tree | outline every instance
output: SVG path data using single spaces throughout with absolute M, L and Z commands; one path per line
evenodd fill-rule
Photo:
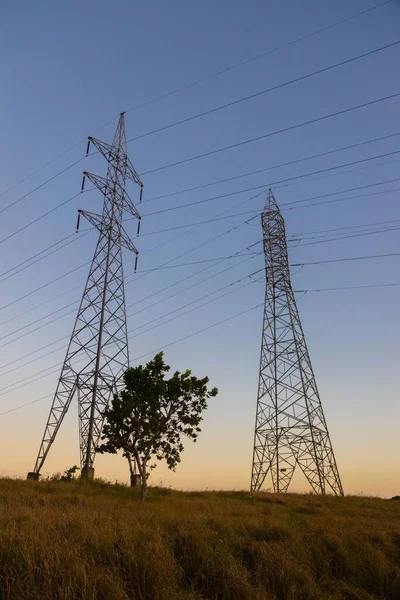
M 69 482 L 74 480 L 75 478 L 75 474 L 80 470 L 78 466 L 74 465 L 68 469 L 66 469 L 63 476 L 61 476 L 61 481 L 65 482 Z
M 141 489 L 140 497 L 143 502 L 147 492 L 147 482 L 149 475 L 149 469 L 155 468 L 155 464 L 149 466 L 149 461 L 153 458 L 166 461 L 169 469 L 174 470 L 180 461 L 180 455 L 184 448 L 181 438 L 186 437 L 195 442 L 201 430 L 199 426 L 202 420 L 202 413 L 207 407 L 208 399 L 217 395 L 217 388 L 207 389 L 208 377 L 200 379 L 192 375 L 190 369 L 182 373 L 176 371 L 171 378 L 167 379 L 166 374 L 171 368 L 164 363 L 162 351 L 145 365 L 127 369 L 124 375 L 124 389 L 114 396 L 112 403 L 105 411 L 105 420 L 102 435 L 103 444 L 98 448 L 98 452 L 115 454 L 121 450 L 130 461 L 135 460 L 140 477 Z

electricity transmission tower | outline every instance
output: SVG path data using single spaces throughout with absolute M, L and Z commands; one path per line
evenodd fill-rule
M 140 203 L 142 195 L 143 185 L 127 154 L 124 113 L 121 113 L 112 145 L 93 138 L 88 138 L 87 155 L 92 144 L 108 163 L 106 178 L 85 172 L 83 176 L 82 192 L 87 178 L 104 195 L 103 210 L 101 215 L 79 210 L 77 228 L 82 215 L 99 231 L 98 240 L 58 383 L 33 472 L 28 474 L 28 478 L 37 479 L 63 420 L 74 396 L 78 398 L 81 472 L 83 477 L 92 478 L 94 473 L 93 464 L 103 425 L 103 412 L 111 397 L 118 389 L 120 379 L 129 364 L 122 248 L 128 249 L 136 255 L 135 270 L 137 262 L 138 252 L 122 225 L 123 216 L 126 212 L 138 219 L 138 235 L 140 227 L 140 215 L 126 192 L 126 181 L 130 180 L 140 187 Z
M 261 218 L 265 259 L 266 286 L 256 418 L 251 486 L 251 491 L 260 492 L 267 475 L 271 474 L 274 493 L 286 492 L 291 481 L 296 465 L 301 469 L 315 493 L 324 494 L 329 491 L 337 495 L 343 495 L 343 490 L 324 415 L 291 283 L 284 221 L 271 189 Z

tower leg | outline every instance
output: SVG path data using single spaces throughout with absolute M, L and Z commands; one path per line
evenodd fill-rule
M 81 474 L 81 478 L 86 481 L 88 481 L 90 482 L 94 480 L 94 469 L 93 467 L 89 467 L 85 465 L 82 469 Z

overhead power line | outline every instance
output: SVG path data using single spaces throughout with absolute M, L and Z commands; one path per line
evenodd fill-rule
M 226 151 L 235 148 L 239 147 L 264 139 L 287 132 L 291 131 L 319 122 L 325 121 L 337 116 L 350 113 L 360 109 L 375 105 L 382 102 L 396 98 L 400 96 L 400 92 L 392 94 L 338 111 L 296 124 L 258 136 L 251 138 L 197 155 L 184 159 L 163 165 L 141 173 L 140 175 L 146 175 L 177 166 Z
M 253 191 L 263 188 L 274 187 L 280 184 L 296 181 L 318 174 L 331 172 L 344 167 L 368 162 L 386 156 L 400 154 L 400 150 L 399 150 L 367 158 L 340 164 L 335 166 L 317 170 L 312 172 L 305 173 L 271 182 L 265 182 L 261 184 L 240 190 L 229 192 L 215 196 L 178 205 L 161 209 L 151 212 L 145 213 L 142 217 L 148 217 L 185 208 L 189 206 L 193 206 L 229 197 L 236 195 Z M 283 207 L 302 202 L 302 200 L 282 204 Z M 400 180 L 400 177 L 385 181 L 388 183 Z M 378 184 L 370 184 L 357 189 L 359 189 L 370 187 Z M 320 196 L 321 197 L 326 197 L 335 193 L 333 191 L 332 193 Z
M 231 287 L 244 280 L 265 270 L 262 268 L 233 282 L 180 307 L 169 312 L 132 330 L 130 334 L 134 333 L 142 328 L 176 312 L 201 300 Z M 400 283 L 390 283 L 386 284 L 379 284 L 335 287 L 324 288 L 304 289 L 294 290 L 294 292 L 303 294 L 311 292 L 348 290 L 370 288 L 395 287 L 400 286 Z M 149 328 L 142 332 L 135 335 L 135 338 L 140 335 L 170 322 L 175 319 L 185 315 L 193 311 L 201 308 L 207 305 L 211 302 L 216 301 L 226 296 L 228 294 L 223 294 L 190 310 L 180 314 L 159 324 Z M 28 365 L 36 361 L 41 359 L 54 352 L 53 351 L 6 372 L 1 374 L 4 376 L 20 368 Z M 240 290 L 250 284 L 246 284 L 227 293 L 232 293 Z M 36 377 L 37 373 L 26 378 Z M 6 387 L 12 387 L 12 385 Z
M 284 167 L 319 158 L 340 152 L 396 137 L 400 135 L 400 132 L 390 134 L 367 140 L 335 149 L 304 157 L 253 171 L 237 175 L 219 180 L 180 190 L 142 200 L 144 203 L 182 194 L 223 183 L 250 176 L 264 172 Z
M 33 290 L 24 294 L 15 300 L 11 301 L 8 303 L 0 307 L 0 311 L 1 311 L 15 304 L 21 300 L 26 298 L 39 291 L 59 281 L 65 277 L 69 275 L 90 264 L 90 261 L 82 264 L 55 278 Z
M 218 149 L 193 157 L 165 165 L 145 172 L 140 175 L 148 174 L 198 159 L 207 156 L 228 150 L 246 144 L 282 133 L 317 122 L 325 120 L 333 117 L 339 115 L 381 102 L 393 98 L 398 97 L 400 93 L 397 93 L 389 96 L 340 111 L 321 117 L 272 132 L 231 145 Z M 75 161 L 22 196 L 18 198 L 2 209 L 0 209 L 0 214 L 19 203 L 21 201 L 33 193 L 58 177 L 83 160 L 86 157 L 82 157 Z M 37 219 L 0 241 L 0 243 L 7 240 L 43 218 L 52 212 L 63 206 L 64 202 L 55 207 Z M 400 44 L 400 41 L 394 43 L 381 48 L 379 50 Z M 363 57 L 367 55 L 379 51 L 375 50 L 355 58 Z M 350 62 L 356 58 L 337 64 L 344 64 Z M 325 153 L 321 153 L 320 156 L 331 153 L 332 151 Z M 299 161 L 291 161 L 286 164 L 292 164 Z M 279 166 L 286 166 L 283 164 L 265 170 L 276 168 Z M 252 174 L 263 171 L 263 170 L 260 170 L 249 174 Z M 249 175 L 245 174 L 237 177 L 243 177 Z M 300 160 L 307 160 L 313 158 L 312 157 Z M 229 178 L 224 181 L 228 181 L 232 178 Z M 199 187 L 206 187 L 207 184 Z M 230 104 L 224 106 L 226 107 L 232 105 Z M 393 137 L 398 134 L 392 134 Z M 295 81 L 302 79 L 303 78 L 299 78 Z M 190 188 L 194 190 L 198 188 Z M 138 138 L 132 138 L 132 139 L 140 139 Z M 389 154 L 381 156 L 388 156 Z M 98 154 L 96 152 L 92 154 Z
M 345 257 L 341 258 L 324 260 L 299 263 L 294 263 L 289 266 L 293 267 L 300 267 L 311 265 L 315 265 L 333 263 L 352 261 L 363 260 L 375 259 L 389 257 L 400 256 L 400 252 L 392 253 L 371 255 L 367 255 L 355 257 Z
M 196 302 L 198 302 L 210 296 L 226 289 L 233 286 L 238 283 L 250 277 L 260 271 L 257 271 L 247 276 L 233 282 L 202 297 L 197 299 L 193 302 L 187 304 L 177 309 L 166 314 L 161 316 L 160 319 L 170 315 Z M 198 306 L 165 321 L 162 323 L 149 328 L 147 330 L 143 331 L 135 336 L 140 335 L 157 327 L 165 324 L 181 316 L 183 316 L 193 311 L 201 308 L 223 297 L 228 294 L 223 295 L 218 297 L 201 304 Z M 18 383 L 22 383 L 36 377 L 42 372 L 38 372 L 27 377 L 19 381 Z M 4 392 L 10 388 L 17 389 L 24 386 L 12 387 L 16 384 L 12 383 L 5 387 L 0 389 L 0 392 Z M 2 376 L 6 375 L 18 369 L 18 367 L 1 374 Z M 49 367 L 44 371 L 49 371 L 60 365 L 53 365 Z M 243 286 L 229 291 L 228 293 L 239 291 Z M 42 377 L 39 377 L 31 382 L 36 381 L 42 379 Z M 30 361 L 23 366 L 30 364 L 36 361 Z M 132 331 L 135 331 L 141 328 L 137 328 Z M 53 352 L 46 354 L 53 354 L 54 350 Z M 249 282 L 253 284 L 253 281 Z
M 361 54 L 314 71 L 268 88 L 241 98 L 218 106 L 174 122 L 129 139 L 128 142 L 136 141 L 144 138 L 170 129 L 195 120 L 240 104 L 278 90 L 300 82 L 310 78 L 330 71 L 336 68 L 346 65 L 388 49 L 396 47 L 400 44 L 400 40 L 389 44 L 382 46 Z
M 292 235 L 294 236 L 307 236 L 317 234 L 330 233 L 334 233 L 339 231 L 353 229 L 369 227 L 380 225 L 386 225 L 394 223 L 400 222 L 400 219 L 394 219 L 396 220 L 381 221 L 370 223 L 355 224 L 353 225 L 321 230 L 306 232 L 297 232 Z
M 163 346 L 163 348 L 167 348 L 180 342 L 218 326 L 229 321 L 239 317 L 256 309 L 263 305 L 259 304 L 249 308 L 208 326 L 204 328 L 191 333 L 191 334 L 169 343 Z M 38 399 L 25 404 L 13 409 L 0 413 L 0 417 L 10 413 L 32 404 L 40 401 L 47 398 L 51 397 L 53 395 L 47 395 Z M 138 360 L 142 358 L 160 350 L 160 349 L 154 350 L 139 357 L 137 357 L 133 360 Z M 34 380 L 36 381 L 44 377 L 41 377 Z M 54 373 L 49 373 L 46 377 Z M 32 382 L 29 382 L 29 386 Z
M 134 316 L 159 304 L 168 300 L 177 295 L 181 295 L 185 292 L 233 269 L 251 260 L 257 256 L 253 255 L 254 256 L 247 257 L 243 260 L 214 273 L 209 276 L 198 281 L 164 298 L 159 299 L 155 302 L 151 304 L 147 304 L 144 308 L 135 311 Z M 188 276 L 186 276 L 143 298 L 127 306 L 128 309 L 144 302 L 181 283 L 187 281 L 200 274 L 216 266 L 214 263 Z M 37 349 L 25 354 L 2 365 L 0 368 L 3 369 L 22 360 L 69 338 L 69 336 L 64 336 Z M 40 357 L 41 358 L 54 354 L 54 349 Z M 29 361 L 34 362 L 39 359 L 35 359 L 35 361 Z M 68 305 L 63 307 L 64 308 L 68 307 Z
M 392 179 L 384 180 L 370 184 L 368 184 L 351 188 L 347 188 L 344 190 L 336 191 L 318 195 L 304 199 L 283 203 L 282 206 L 287 207 L 291 207 L 296 204 L 304 204 L 302 203 L 318 199 L 325 198 L 344 193 L 366 189 L 377 186 L 395 182 L 400 180 L 400 178 L 394 178 Z M 399 188 L 391 190 L 386 190 L 375 192 L 372 194 L 364 194 L 361 196 L 352 197 L 353 198 L 360 197 L 364 197 L 368 195 L 373 195 L 392 192 L 399 191 Z M 292 210 L 292 208 L 286 208 L 286 210 Z M 340 198 L 333 201 L 341 200 Z
M 359 189 L 363 189 L 399 180 L 400 178 L 395 179 L 386 180 L 364 186 L 359 186 L 355 188 L 352 188 L 318 196 L 316 196 L 298 201 L 293 202 L 295 203 L 302 202 L 306 202 L 313 199 L 317 198 L 324 197 L 355 190 Z M 222 236 L 232 231 L 241 225 L 248 221 L 244 221 L 244 222 L 238 225 L 223 232 L 199 245 L 198 245 L 186 252 L 175 257 L 166 263 L 159 266 L 162 267 L 187 254 Z M 157 266 L 155 269 L 149 269 L 147 273 L 143 272 L 143 276 L 158 268 Z M 10 304 L 13 304 L 26 297 L 24 296 L 19 298 Z M 29 295 L 43 288 L 41 287 L 34 290 L 27 295 Z M 57 279 L 51 281 L 46 284 L 46 286 L 57 281 Z M 292 202 L 281 205 L 285 207 L 294 203 Z M 69 272 L 60 277 L 68 276 Z M 231 208 L 227 211 L 223 211 L 223 213 L 229 212 Z M 390 190 L 387 192 L 398 191 L 396 190 Z M 1 310 L 6 307 L 0 307 L 0 311 Z M 343 199 L 339 199 L 339 201 L 347 199 L 345 198 Z M 366 197 L 365 193 L 362 197 Z M 81 265 L 82 268 L 85 265 Z M 13 317 L 11 320 L 17 317 Z M 127 280 L 130 278 L 128 276 Z
M 247 220 L 243 222 L 231 227 L 199 244 L 163 263 L 145 273 L 143 271 L 141 277 L 142 277 L 159 268 L 163 268 L 182 257 L 187 255 L 198 249 L 203 247 L 209 243 L 218 239 L 223 236 L 235 231 L 239 227 L 246 224 Z M 59 277 L 51 280 L 43 286 L 36 288 L 27 294 L 20 297 L 10 303 L 6 306 L 0 307 L 0 311 L 4 308 L 15 304 L 26 297 L 52 284 L 70 274 L 71 270 Z M 138 279 L 136 272 L 134 276 L 130 276 L 126 277 L 126 282 L 129 282 L 132 278 Z M 82 264 L 74 270 L 77 270 L 89 263 Z M 2 323 L 4 324 L 17 317 L 14 317 Z M 166 289 L 176 284 L 172 283 Z M 188 280 L 188 277 L 183 278 Z M 224 258 L 218 260 L 225 260 Z M 242 250 L 237 253 L 238 255 Z M 68 305 L 63 308 L 69 307 Z M 249 247 L 245 247 L 245 250 Z M 40 307 L 43 303 L 39 305 Z
M 263 269 L 253 272 L 209 293 L 198 298 L 156 318 L 142 325 L 135 328 L 129 332 L 131 334 L 149 325 L 153 325 L 135 335 L 135 339 L 138 336 L 148 332 L 158 327 L 168 323 L 195 310 L 199 309 L 231 293 L 233 293 L 254 282 L 253 280 L 237 288 L 233 286 L 248 279 Z M 154 325 L 154 322 L 162 320 L 162 319 L 182 310 L 207 298 L 227 289 L 229 290 L 228 292 L 199 305 L 162 322 Z M 53 350 L 41 356 L 1 373 L 1 378 L 7 375 L 46 357 L 54 354 L 54 350 Z M 10 364 L 18 362 L 18 359 L 11 362 Z M 128 316 L 134 316 L 138 313 L 134 313 Z M 52 344 L 58 343 L 58 340 Z
M 17 230 L 11 233 L 4 238 L 0 240 L 0 244 L 1 244 L 7 241 L 28 228 L 54 212 L 65 205 L 73 200 L 77 197 L 82 193 L 89 192 L 96 188 L 90 188 L 90 189 L 79 192 L 70 197 L 44 213 L 35 219 L 26 224 Z
M 259 214 L 261 210 L 258 209 L 250 211 L 247 211 L 230 215 L 221 216 L 201 221 L 193 222 L 185 224 L 167 228 L 157 230 L 148 232 L 140 233 L 140 237 L 164 233 L 181 229 L 203 225 L 222 220 L 239 216 L 245 216 L 254 215 L 255 213 Z M 126 221 L 130 221 L 129 217 Z
M 178 343 L 219 325 L 242 315 L 262 306 L 262 303 L 251 308 L 213 324 L 207 327 L 192 333 L 187 336 L 174 341 L 160 348 L 135 358 L 134 360 L 138 360 L 165 348 Z M 355 289 L 370 288 L 393 287 L 400 286 L 400 283 L 390 283 L 388 284 L 376 284 L 372 285 L 350 286 L 301 290 L 293 290 L 297 293 L 303 293 L 327 291 L 348 290 Z M 49 394 L 19 406 L 0 413 L 0 416 L 4 416 L 11 413 L 46 399 L 51 398 L 54 394 Z
M 205 77 L 196 80 L 190 83 L 158 96 L 152 99 L 137 105 L 126 111 L 127 113 L 149 105 L 156 102 L 164 99 L 172 95 L 179 93 L 209 80 L 256 61 L 260 59 L 297 44 L 336 27 L 364 15 L 393 2 L 393 0 L 385 0 L 385 1 L 371 7 L 362 11 L 323 27 L 300 37 L 294 38 L 293 40 L 270 49 L 262 53 L 232 65 L 224 69 L 215 72 Z
M 228 216 L 212 218 L 207 220 L 192 222 L 168 228 L 161 229 L 143 233 L 140 233 L 141 237 L 146 236 L 155 235 L 194 226 L 203 225 L 209 225 L 207 224 L 230 218 L 234 218 L 238 216 L 248 216 L 256 214 L 256 218 L 261 213 L 260 209 L 254 209 L 254 210 L 237 213 Z M 308 236 L 314 234 L 320 234 L 328 232 L 337 232 L 343 230 L 347 230 L 376 225 L 382 225 L 400 222 L 400 218 L 395 220 L 383 221 L 367 224 L 363 224 L 343 227 L 325 230 L 320 230 L 311 232 L 297 233 L 292 234 L 291 238 L 301 236 L 301 240 L 304 236 Z M 287 241 L 294 241 L 293 238 Z
M 252 63 L 257 60 L 310 38 L 364 15 L 393 2 L 393 0 L 385 0 L 385 1 L 364 10 L 300 37 L 282 45 L 275 47 L 267 51 L 218 71 L 207 76 L 180 87 L 142 103 L 126 111 L 126 113 L 136 110 L 176 94 L 240 67 Z M 65 155 L 82 143 L 86 141 L 86 136 L 36 169 L 7 189 L 0 193 L 0 198 L 16 188 L 27 180 L 52 164 L 57 160 Z M 96 133 L 112 123 L 117 117 L 115 116 L 102 125 L 95 129 L 92 133 Z M 40 188 L 35 188 L 26 195 L 29 195 Z M 41 187 L 53 179 L 51 178 L 38 187 Z M 65 168 L 67 170 L 72 167 L 75 163 Z M 85 157 L 81 157 L 77 162 L 81 161 Z M 53 176 L 57 177 L 64 171 Z M 21 198 L 16 201 L 18 202 L 24 198 Z M 5 210 L 10 207 L 8 205 Z
M 68 235 L 61 240 L 49 246 L 43 250 L 28 258 L 11 268 L 1 274 L 0 275 L 0 284 L 17 274 L 28 268 L 49 257 L 86 236 L 90 229 L 77 235 L 76 233 Z
M 33 330 L 27 332 L 15 338 L 6 342 L 0 346 L 2 348 L 9 345 L 22 338 L 32 334 L 41 329 L 75 312 L 75 308 L 62 315 L 57 317 L 52 320 L 40 325 Z M 176 282 L 174 282 L 165 287 L 161 290 L 159 290 L 146 297 L 127 306 L 129 308 L 161 293 L 164 291 L 169 289 L 182 282 L 182 281 L 186 281 L 196 275 L 200 273 L 204 270 L 210 269 L 213 265 L 209 266 L 199 272 L 197 272 L 192 275 L 186 276 Z M 54 314 L 59 312 L 75 304 L 76 303 L 70 303 L 65 305 L 59 309 L 48 314 L 41 318 L 15 330 L 4 336 L 0 338 L 0 341 L 2 341 L 8 337 L 25 329 L 31 326 L 44 319 L 54 315 Z M 237 253 L 232 255 L 238 258 L 241 258 L 247 255 L 243 255 L 243 252 L 258 244 L 261 242 L 257 242 L 254 244 L 238 251 Z M 179 256 L 182 256 L 189 253 L 193 250 L 205 245 L 205 244 L 210 242 L 224 234 L 232 230 L 227 230 L 215 238 L 213 238 Z M 170 298 L 177 294 L 171 294 L 173 295 L 166 298 L 162 299 L 150 306 L 147 305 L 146 308 L 149 308 L 160 302 Z M 246 258 L 245 261 L 240 261 L 239 265 L 249 260 L 257 255 L 255 253 L 251 253 L 250 258 Z M 217 264 L 224 261 L 228 259 L 224 257 L 216 260 L 218 260 Z M 221 270 L 217 275 L 226 271 L 230 268 L 234 268 L 234 266 Z M 181 293 L 187 289 L 195 286 L 188 286 L 190 287 L 182 290 L 178 293 Z M 61 341 L 66 338 L 62 337 L 54 343 Z M 197 285 L 203 281 L 202 280 L 194 285 Z M 23 359 L 30 354 L 24 355 Z M 206 278 L 205 281 L 213 277 Z M 7 363 L 7 365 L 2 365 L 4 367 L 11 363 Z M 176 257 L 170 261 L 174 260 L 178 257 Z M 161 266 L 164 266 L 168 263 L 166 263 Z M 41 348 L 36 351 L 39 351 L 43 348 Z M 55 280 L 51 280 L 53 281 L 48 283 L 51 283 Z M 140 310 L 136 312 L 141 312 Z
M 53 394 L 49 394 L 39 398 L 14 408 L 6 411 L 2 413 L 0 413 L 0 416 L 3 416 L 19 410 L 26 407 L 37 403 L 41 401 L 49 398 L 53 396 Z
M 331 237 L 320 239 L 316 239 L 312 241 L 301 243 L 299 243 L 293 246 L 292 249 L 298 249 L 296 248 L 312 245 L 329 242 L 338 241 L 373 235 L 384 233 L 388 233 L 393 231 L 397 231 L 400 229 L 400 225 L 396 227 L 392 227 L 380 229 L 364 232 L 350 233 L 337 237 Z
M 172 268 L 191 266 L 201 264 L 230 259 L 234 258 L 238 258 L 249 255 L 253 257 L 254 253 L 250 253 L 248 254 L 243 254 L 237 255 L 233 254 L 231 255 L 221 257 L 217 257 L 209 259 L 203 259 L 198 261 L 194 261 L 173 265 L 158 266 L 152 269 L 142 270 L 137 271 L 138 274 L 145 273 L 150 273 L 156 271 Z
M 84 137 L 74 144 L 54 157 L 44 164 L 37 168 L 22 179 L 20 180 L 9 188 L 0 193 L 0 198 L 13 190 L 26 181 L 64 156 L 79 145 L 87 141 L 87 137 Z M 60 172 L 53 177 L 49 179 L 38 187 L 28 193 L 29 195 L 41 187 L 73 166 L 85 158 L 84 156 L 76 162 L 70 165 L 64 170 Z M 106 123 L 95 129 L 92 133 L 96 133 L 107 126 L 114 121 L 118 117 L 114 117 Z M 19 202 L 20 198 L 16 201 Z
M 52 302 L 57 299 L 66 295 L 78 289 L 82 289 L 80 284 L 61 293 L 51 297 L 44 301 L 36 305 L 32 306 L 28 309 L 5 320 L 0 323 L 0 327 L 14 320 L 19 319 L 29 313 L 36 310 L 41 307 Z
M 43 370 L 48 371 L 53 370 L 45 375 L 39 375 L 37 378 L 38 372 L 19 381 L 19 383 L 15 388 L 9 389 L 15 384 L 11 384 L 0 390 L 0 397 L 22 388 L 45 378 L 53 374 L 58 371 L 60 364 L 56 364 Z M 233 315 L 206 327 L 165 345 L 163 348 L 166 348 L 176 344 L 217 326 L 258 308 L 261 304 L 257 305 Z M 159 350 L 154 350 L 132 360 L 138 360 L 143 357 L 152 354 L 153 354 Z M 32 378 L 35 378 L 30 381 L 27 381 Z M 41 373 L 43 373 L 42 369 Z
M 168 323 L 175 319 L 185 315 L 193 311 L 203 307 L 211 303 L 224 297 L 229 294 L 240 290 L 250 284 L 254 283 L 254 279 L 238 288 L 234 288 L 234 286 L 250 278 L 264 269 L 262 268 L 223 286 L 189 302 L 141 325 L 135 328 L 130 331 L 131 334 L 152 324 L 152 326 L 139 333 L 136 333 L 135 338 L 138 336 L 148 332 L 158 327 Z M 224 294 L 212 299 L 183 313 L 180 313 L 171 319 L 168 319 L 160 324 L 153 325 L 155 324 L 153 323 L 162 319 L 197 303 L 224 290 L 229 290 Z M 129 315 L 133 317 L 136 313 Z
M 35 192 L 43 187 L 47 184 L 66 172 L 74 166 L 86 158 L 82 157 L 77 160 L 63 169 L 34 188 L 1 209 L 0 210 L 0 214 L 2 214 L 6 211 L 20 202 Z
M 315 288 L 299 290 L 294 290 L 295 293 L 304 293 L 302 294 L 313 292 L 333 291 L 350 290 L 358 289 L 375 288 L 396 287 L 400 286 L 399 282 L 395 283 L 381 284 L 363 285 L 349 286 L 335 287 L 319 288 Z
M 346 257 L 342 258 L 325 260 L 321 261 L 317 261 L 301 263 L 294 263 L 289 266 L 293 267 L 301 267 L 309 265 L 315 265 L 327 263 L 331 263 L 349 261 L 371 259 L 382 258 L 396 256 L 400 255 L 400 251 L 399 253 L 394 253 L 375 255 L 369 255 L 357 257 Z M 70 311 L 61 317 L 57 317 L 53 320 L 40 326 L 34 330 L 24 334 L 5 343 L 0 346 L 2 348 L 36 331 L 36 330 L 46 326 L 61 318 L 62 318 L 74 311 Z M 7 336 L 4 336 L 0 339 L 2 340 L 19 331 L 35 323 L 43 320 L 46 316 L 45 316 L 32 323 L 17 330 L 8 334 Z M 72 305 L 68 305 L 56 311 L 47 316 L 48 317 Z M 41 350 L 42 348 L 38 349 L 38 350 L 28 354 L 21 358 L 29 356 L 29 355 Z M 241 255 L 235 255 L 239 258 L 247 255 L 239 254 Z M 143 311 L 136 311 L 131 317 Z M 224 257 L 217 260 L 224 260 L 230 257 Z M 358 235 L 353 233 L 350 237 L 355 237 Z M 57 343 L 65 338 L 59 339 L 61 340 L 57 340 L 53 343 Z M 258 253 L 254 254 L 251 254 L 251 257 L 256 256 Z M 253 273 L 253 275 L 259 272 L 261 269 Z M 253 246 L 261 242 L 257 241 Z M 129 307 L 134 305 L 138 302 L 128 306 Z M 311 244 L 317 243 L 319 242 L 311 242 Z M 348 239 L 346 238 L 337 238 L 340 239 Z M 202 262 L 210 262 L 208 261 L 199 261 Z M 193 286 L 189 286 L 189 290 Z M 152 294 L 153 296 L 157 294 L 158 293 Z M 159 303 L 157 302 L 151 306 Z M 201 281 L 197 283 L 203 283 Z M 146 308 L 150 308 L 148 305 Z M 2 367 L 7 366 L 6 364 Z M 333 241 L 332 239 L 328 241 Z M 303 245 L 308 245 L 307 243 Z M 163 315 L 162 317 L 167 315 Z M 251 248 L 251 246 L 248 247 Z
M 224 235 L 233 231 L 238 227 L 248 222 L 249 221 L 245 221 L 232 228 L 228 229 L 208 240 L 199 245 L 197 245 L 193 248 L 173 258 L 159 266 L 152 269 L 148 269 L 146 272 L 142 271 L 143 275 L 141 276 L 144 276 L 160 268 L 163 268 L 175 260 L 176 260 L 181 257 L 186 255 L 199 248 Z M 333 192 L 329 194 L 328 195 L 328 196 L 334 194 L 343 193 L 347 191 L 351 191 L 357 189 L 364 189 L 365 187 L 369 187 L 383 184 L 384 183 L 392 182 L 394 180 L 387 180 L 385 181 L 379 182 L 372 184 L 367 185 L 369 186 L 360 186 L 357 188 L 350 188 L 350 190 L 345 190 L 338 192 Z M 297 201 L 298 202 L 304 202 L 310 200 L 310 199 L 310 198 Z M 344 237 L 340 237 L 336 239 L 347 239 L 348 236 Z M 20 298 L 10 304 L 13 304 L 23 298 Z M 301 244 L 304 245 L 308 245 L 311 243 L 319 243 L 317 242 L 310 242 L 307 244 Z M 17 317 L 14 317 L 3 323 L 4 324 L 9 321 Z M 53 280 L 47 284 L 45 285 L 49 285 L 55 281 Z M 31 294 L 39 290 L 33 290 L 33 291 L 29 293 Z M 311 198 L 311 199 L 315 198 L 318 198 L 318 196 L 315 196 Z M 63 275 L 62 277 L 63 277 L 69 274 L 69 271 L 68 273 Z M 63 307 L 66 308 L 71 305 L 70 304 Z M 65 316 L 64 314 L 63 317 L 67 316 L 67 314 L 71 314 L 69 313 L 68 312 Z M 327 195 L 322 195 L 323 198 Z M 37 289 L 42 289 L 42 286 L 39 288 Z M 341 200 L 345 200 L 345 198 L 343 199 L 339 199 Z M 366 196 L 364 194 L 362 197 Z M 129 277 L 126 279 L 129 280 Z M 291 204 L 293 203 L 289 203 L 287 204 Z M 286 203 L 285 205 L 282 206 L 286 206 Z M 226 212 L 228 211 L 223 211 Z M 358 233 L 357 236 L 359 235 Z

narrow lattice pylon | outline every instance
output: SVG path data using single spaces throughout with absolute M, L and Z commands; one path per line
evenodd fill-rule
M 284 220 L 271 190 L 261 217 L 265 263 L 266 284 L 261 353 L 251 483 L 251 490 L 257 492 L 264 488 L 267 475 L 271 475 L 273 491 L 278 493 L 287 491 L 297 464 L 301 469 L 315 493 L 343 495 L 343 490 L 302 327 L 291 282 Z
M 112 145 L 93 138 L 88 139 L 87 154 L 91 145 L 107 160 L 108 165 L 106 178 L 85 172 L 82 184 L 82 192 L 87 179 L 104 195 L 102 215 L 79 210 L 78 227 L 81 215 L 99 230 L 98 240 L 58 383 L 33 472 L 29 473 L 28 478 L 37 479 L 74 395 L 78 397 L 81 470 L 84 477 L 92 477 L 95 454 L 100 438 L 104 419 L 103 412 L 113 394 L 118 390 L 121 377 L 129 363 L 122 249 L 127 248 L 136 254 L 136 263 L 138 252 L 122 225 L 123 215 L 127 212 L 138 219 L 138 234 L 140 226 L 140 215 L 126 192 L 127 179 L 133 181 L 140 189 L 140 203 L 143 185 L 127 154 L 124 113 L 121 113 Z

